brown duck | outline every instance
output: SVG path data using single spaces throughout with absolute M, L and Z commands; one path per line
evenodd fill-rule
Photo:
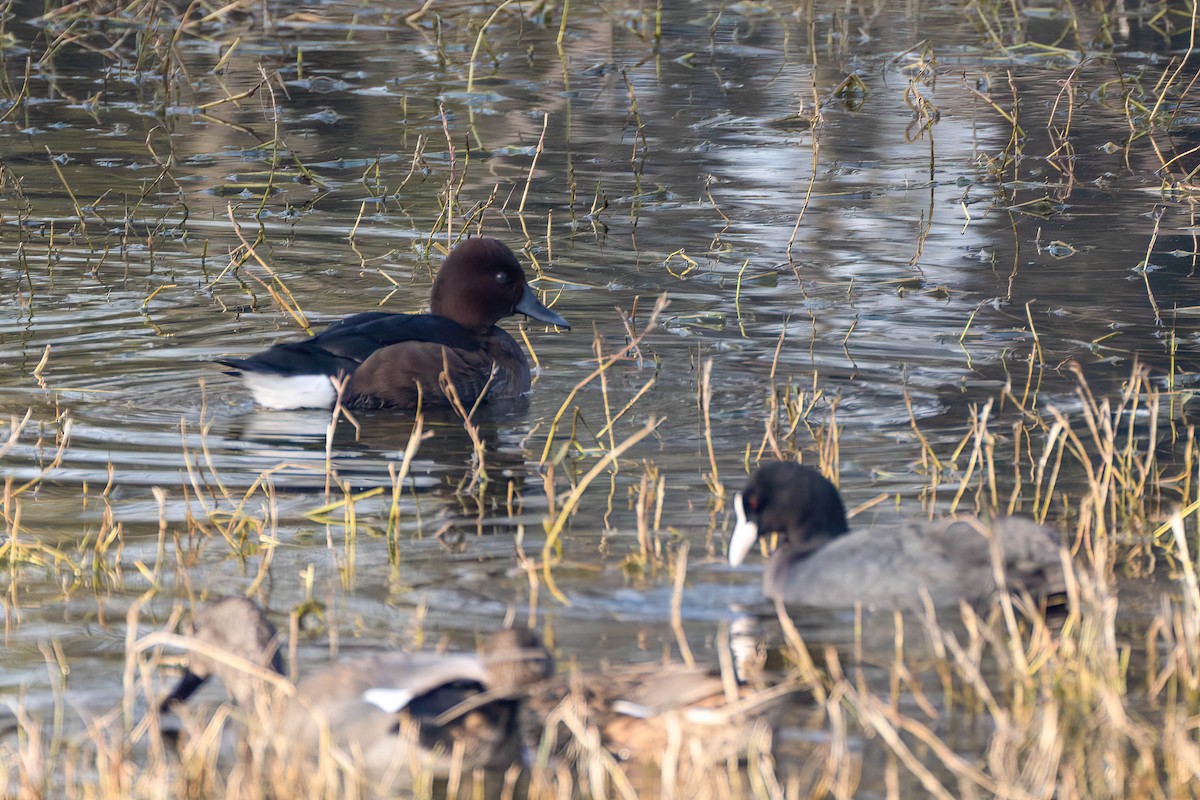
M 537 300 L 514 253 L 497 239 L 477 238 L 459 243 L 442 263 L 431 290 L 430 314 L 360 313 L 335 322 L 319 334 L 301 341 L 280 343 L 249 357 L 215 359 L 239 374 L 259 405 L 271 409 L 332 408 L 337 398 L 335 380 L 346 381 L 342 404 L 352 408 L 415 408 L 419 402 L 438 405 L 448 402 L 439 382 L 445 372 L 465 407 L 471 408 L 485 391 L 487 399 L 514 398 L 530 392 L 530 369 L 524 353 L 510 334 L 496 326 L 501 319 L 518 313 L 569 330 L 567 320 Z
M 257 603 L 234 596 L 207 604 L 194 618 L 191 635 L 201 646 L 189 652 L 187 672 L 161 704 L 163 712 L 186 700 L 208 678 L 215 675 L 243 708 L 261 711 L 273 754 L 280 758 L 314 762 L 332 754 L 356 766 L 374 787 L 407 787 L 419 770 L 443 778 L 459 765 L 468 775 L 473 768 L 502 769 L 521 760 L 522 745 L 517 722 L 524 682 L 542 678 L 554 667 L 532 632 L 505 631 L 495 635 L 487 659 L 470 654 L 442 654 L 384 651 L 342 660 L 307 675 L 292 687 L 283 678 L 270 682 L 220 656 L 233 655 L 273 673 L 283 674 L 276 630 Z

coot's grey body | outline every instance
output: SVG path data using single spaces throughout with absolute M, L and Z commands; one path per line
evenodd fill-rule
M 880 608 L 917 608 L 923 604 L 923 590 L 936 606 L 988 600 L 999 588 L 996 565 L 1000 565 L 1003 583 L 1009 591 L 1024 590 L 1036 597 L 1061 593 L 1066 589 L 1056 532 L 1031 520 L 1017 517 L 1000 517 L 988 522 L 966 517 L 875 526 L 850 532 L 836 488 L 816 470 L 788 462 L 772 462 L 761 467 L 734 501 L 738 522 L 730 542 L 730 562 L 738 566 L 761 536 L 780 533 L 780 544 L 768 561 L 763 580 L 764 595 L 790 604 L 841 609 L 859 603 Z
M 935 606 L 951 605 L 963 599 L 973 602 L 990 598 L 998 589 L 989 543 L 979 524 L 968 520 L 945 520 L 929 523 L 909 522 L 883 528 L 868 528 L 846 534 L 806 556 L 770 559 L 764 577 L 764 594 L 771 599 L 782 598 L 786 603 L 819 607 L 845 607 L 857 601 L 873 607 L 902 608 L 920 601 L 923 587 Z M 1037 597 L 1064 591 L 1058 549 L 1044 527 L 1026 519 L 1008 517 L 995 520 L 987 528 L 1002 552 L 1003 573 L 1009 590 L 1024 588 Z

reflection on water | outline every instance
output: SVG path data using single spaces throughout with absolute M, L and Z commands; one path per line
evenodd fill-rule
M 1 470 L 12 488 L 39 481 L 18 498 L 24 527 L 76 557 L 87 580 L 23 574 L 11 593 L 2 690 L 25 686 L 32 710 L 49 704 L 38 642 L 56 638 L 74 665 L 69 689 L 83 706 L 114 703 L 124 607 L 153 584 L 142 569 L 170 549 L 147 623 L 158 622 L 185 591 L 237 593 L 258 578 L 261 540 L 271 541 L 271 606 L 291 609 L 310 592 L 328 604 L 345 635 L 395 643 L 398 629 L 465 640 L 474 632 L 537 614 L 563 653 L 586 664 L 657 657 L 672 647 L 670 570 L 638 558 L 640 482 L 648 464 L 661 479 L 660 546 L 692 545 L 682 613 L 695 646 L 757 598 L 757 574 L 721 563 L 727 512 L 712 503 L 710 473 L 730 492 L 742 483 L 748 458 L 765 451 L 771 399 L 789 398 L 804 418 L 784 419 L 792 442 L 809 454 L 836 428 L 842 488 L 853 505 L 887 490 L 912 502 L 926 483 L 914 421 L 933 448 L 954 448 L 978 405 L 1008 385 L 1035 404 L 1077 408 L 1074 360 L 1096 392 L 1115 390 L 1138 358 L 1164 387 L 1195 369 L 1195 228 L 1189 204 L 1160 192 L 1159 161 L 1145 141 L 1129 144 L 1124 105 L 1103 95 L 1115 61 L 986 49 L 955 7 L 812 8 L 808 14 L 668 1 L 657 49 L 639 13 L 573 6 L 561 51 L 555 23 L 501 15 L 471 71 L 476 29 L 451 16 L 403 25 L 397 4 L 321 4 L 320 16 L 231 14 L 180 34 L 165 79 L 142 70 L 132 40 L 98 29 L 44 57 L 42 6 L 30 7 L 9 27 L 20 46 L 4 50 L 10 77 L 35 57 L 28 97 L 0 123 L 0 287 L 0 413 L 13 416 Z M 211 361 L 303 335 L 284 297 L 318 327 L 353 311 L 420 311 L 447 240 L 468 228 L 507 240 L 576 329 L 566 334 L 525 326 L 540 368 L 527 406 L 484 409 L 476 420 L 486 459 L 456 416 L 434 417 L 403 481 L 398 476 L 414 423 L 402 414 L 367 412 L 330 428 L 327 414 L 260 411 Z M 557 584 L 573 603 L 561 607 L 543 587 L 533 611 L 528 568 L 544 542 L 543 524 L 604 453 L 654 417 L 666 417 L 654 434 L 591 485 L 565 537 Z M 1122 17 L 1112 34 L 1124 67 L 1158 75 L 1169 43 Z M 634 359 L 620 361 L 561 408 L 572 389 L 646 324 L 655 296 L 666 292 L 671 304 Z M 1054 109 L 1067 70 L 1093 95 L 1076 103 L 1069 122 Z M 805 634 L 844 649 L 846 619 L 807 620 Z M 711 358 L 711 457 L 701 411 L 700 365 Z M 1030 40 L 1059 42 L 1064 21 L 1032 19 Z M 1020 94 L 1021 154 L 1011 153 L 1013 93 Z

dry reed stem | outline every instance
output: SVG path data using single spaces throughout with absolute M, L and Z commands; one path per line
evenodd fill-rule
M 614 365 L 627 358 L 635 351 L 645 337 L 656 327 L 659 316 L 669 303 L 665 293 L 658 297 L 649 320 L 636 337 L 602 363 L 586 377 L 577 383 L 568 394 L 551 421 L 539 462 L 545 465 L 548 461 L 558 427 L 564 415 L 582 389 Z
M 1061 624 L 1042 619 L 1022 598 L 1009 598 L 987 610 L 962 609 L 964 634 L 939 625 L 932 606 L 923 622 L 933 645 L 933 663 L 948 699 L 946 708 L 932 707 L 920 692 L 917 658 L 905 652 L 899 625 L 890 676 L 896 694 L 876 694 L 813 668 L 815 678 L 829 687 L 825 708 L 834 738 L 819 787 L 843 798 L 853 793 L 854 772 L 848 738 L 859 733 L 851 727 L 873 719 L 893 732 L 887 744 L 908 749 L 893 773 L 916 766 L 938 786 L 949 777 L 960 784 L 941 787 L 964 796 L 986 792 L 1004 796 L 1153 796 L 1194 795 L 1200 760 L 1195 741 L 1195 710 L 1200 687 L 1197 626 L 1200 616 L 1192 551 L 1197 509 L 1193 431 L 1188 428 L 1178 480 L 1154 460 L 1160 420 L 1156 393 L 1142 385 L 1117 397 L 1098 399 L 1081 386 L 1082 412 L 1071 413 L 1036 402 L 1043 343 L 1028 305 L 1025 312 L 1034 343 L 1023 392 L 1006 387 L 1000 403 L 972 412 L 969 431 L 951 448 L 933 444 L 920 429 L 909 402 L 911 427 L 927 488 L 944 481 L 955 487 L 954 506 L 970 501 L 998 506 L 1004 481 L 1012 482 L 1006 508 L 1031 510 L 1040 521 L 1062 513 L 1070 518 L 1075 547 L 1095 572 L 1077 576 L 1068 571 L 1069 612 Z M 152 752 L 148 764 L 136 763 L 103 718 L 87 723 L 94 768 L 100 775 L 76 794 L 126 796 L 167 786 L 191 789 L 193 796 L 225 792 L 250 797 L 261 784 L 252 780 L 240 790 L 216 760 L 218 725 L 195 756 L 206 773 L 173 782 L 162 753 Z M 187 523 L 190 535 L 220 532 L 233 548 L 238 538 L 256 527 L 263 538 L 275 523 L 273 477 L 286 464 L 264 471 L 241 498 L 234 496 L 217 470 L 206 439 L 208 428 L 202 424 L 199 456 L 186 443 L 184 493 L 191 489 L 209 519 Z M 1137 524 L 1154 518 L 1160 494 L 1167 503 L 1177 498 L 1183 509 L 1166 523 L 1146 526 L 1154 549 L 1180 579 L 1163 593 L 1143 641 L 1123 642 L 1113 624 L 1117 608 L 1109 576 L 1128 540 L 1138 535 Z M 19 572 L 27 562 L 40 569 L 73 570 L 82 565 L 38 540 L 22 520 L 21 499 L 44 484 L 69 444 L 71 420 L 67 417 L 52 465 L 23 486 L 6 479 L 3 508 L 8 538 L 0 547 L 0 558 L 7 558 L 13 614 L 19 616 Z M 822 465 L 836 464 L 838 426 L 822 430 L 807 419 L 822 395 L 772 395 L 758 457 L 769 451 L 780 457 L 791 457 L 802 445 L 792 438 L 805 429 L 817 445 Z M 24 740 L 3 755 L 6 764 L 18 763 L 13 784 L 28 797 L 48 794 L 57 756 L 53 727 L 22 712 L 15 715 Z M 1172 118 L 1184 109 L 1191 84 L 1179 92 L 1187 59 L 1179 58 L 1166 67 L 1148 99 L 1131 83 L 1124 87 L 1131 137 L 1145 129 L 1164 169 L 1175 166 L 1160 151 L 1153 132 L 1163 127 L 1164 107 L 1173 103 Z M 1006 21 L 1003 4 L 971 6 L 983 38 L 1003 57 L 1034 58 L 1066 54 L 1066 49 L 1027 41 L 1019 9 Z M 932 709 L 940 714 L 984 715 L 988 738 L 984 753 L 968 755 L 948 750 L 944 733 L 924 718 Z M 95 12 L 82 0 L 48 12 L 42 19 L 72 26 L 48 31 L 44 65 L 71 48 L 88 45 L 72 15 Z M 594 779 L 583 790 L 637 796 L 621 769 L 597 744 L 591 760 L 579 767 Z M 1054 123 L 1061 99 L 1066 105 L 1067 123 L 1051 135 L 1055 170 L 1068 154 L 1076 97 L 1087 96 L 1087 87 L 1077 86 L 1079 68 L 1065 82 L 1049 118 Z M 1018 123 L 1015 84 L 1010 74 L 1014 105 L 1011 115 L 981 92 L 978 96 L 1009 123 L 1013 132 L 1001 170 L 1017 172 L 1023 133 Z M 231 10 L 247 11 L 253 3 L 242 0 L 192 20 L 194 2 L 170 36 L 172 45 L 181 41 L 181 34 L 229 17 Z M 401 489 L 422 435 L 419 416 L 398 472 L 389 464 L 393 492 L 389 522 L 398 518 Z M 655 385 L 652 377 L 615 416 L 609 404 L 606 375 L 601 373 L 607 423 L 597 439 L 607 438 L 611 456 L 615 446 L 614 425 Z M 649 526 L 651 500 L 657 495 L 656 530 L 662 509 L 663 481 L 643 478 L 638 510 L 639 534 Z M 97 560 L 120 546 L 121 532 L 109 509 L 91 547 Z M 849 20 L 860 14 L 869 22 L 869 8 L 850 7 L 832 23 L 830 41 L 853 42 Z M 452 232 L 457 204 L 453 143 L 444 124 L 453 159 L 443 212 L 447 231 Z M 557 778 L 540 778 L 544 796 L 576 790 L 569 768 Z M 1014 465 L 1010 477 L 996 476 L 996 448 L 1013 442 Z M 804 6 L 796 15 L 809 17 L 808 34 L 814 62 L 819 51 L 814 6 Z M 13 450 L 32 416 L 29 410 L 19 424 L 14 420 L 0 454 Z M 150 578 L 157 584 L 166 525 L 163 496 L 158 494 L 160 555 Z M 25 84 L 2 119 L 27 106 L 31 61 L 27 58 Z M 246 509 L 260 490 L 271 507 L 264 519 L 253 519 Z M 506 3 L 477 32 L 470 64 L 472 78 L 486 31 Z M 813 193 L 814 169 L 788 248 L 788 257 Z M 570 53 L 562 48 L 569 6 L 563 3 L 558 34 L 564 73 Z M 774 796 L 778 785 L 751 777 L 751 791 Z M 564 521 L 568 508 L 558 509 L 552 485 L 548 491 L 552 519 Z M 686 784 L 689 778 L 675 765 L 669 792 L 687 794 L 673 784 Z M 434 6 L 427 1 L 404 19 L 413 26 Z M 402 189 L 416 173 L 423 143 L 420 139 Z M 1020 418 L 1007 428 L 1004 399 L 1010 399 Z M 60 653 L 46 647 L 47 668 L 61 669 Z M 364 495 L 346 493 L 344 499 L 321 510 L 350 506 Z M 464 5 L 442 3 L 437 11 L 447 20 Z M 1133 416 L 1149 415 L 1148 431 L 1134 432 Z M 541 461 L 547 464 L 557 428 L 551 426 Z M 594 224 L 603 208 L 599 184 L 592 210 Z M 1161 315 L 1146 275 L 1142 275 L 1157 320 Z M 715 447 L 706 430 L 711 470 L 716 475 Z M 912 713 L 902 712 L 895 703 L 912 695 Z M 637 100 L 627 79 L 630 112 L 637 117 Z M 1171 12 L 1165 7 L 1147 20 L 1152 27 Z M 145 20 L 145 6 L 133 6 L 131 20 Z M 654 16 L 654 38 L 661 34 L 662 10 Z M 812 155 L 815 166 L 819 151 L 814 120 Z M 245 97 L 228 93 L 216 103 L 236 102 Z M 140 61 L 155 45 L 142 43 L 137 54 Z M 440 28 L 437 42 L 427 39 L 444 58 Z M 642 146 L 647 146 L 641 118 L 636 118 Z M 1196 8 L 1190 8 L 1191 36 L 1194 41 Z M 136 622 L 127 618 L 127 638 L 136 632 Z M 336 780 L 322 785 L 330 795 L 338 790 Z M 717 774 L 708 785 L 714 787 L 729 776 Z M 127 692 L 131 692 L 136 672 L 127 675 Z M 740 274 L 734 302 L 740 312 Z M 232 512 L 219 511 L 224 501 L 235 505 Z M 554 422 L 563 419 L 569 406 L 564 404 Z M 70 196 L 82 223 L 81 204 Z M 72 191 L 55 165 L 67 194 Z M 163 57 L 164 73 L 174 56 Z M 148 27 L 145 40 L 152 42 L 154 30 Z M 708 192 L 716 213 L 725 216 Z M 481 220 L 481 209 L 466 222 Z M 299 785 L 279 784 L 295 793 Z M 786 784 L 797 795 L 799 783 Z M 1139 693 L 1149 694 L 1149 709 Z M 130 615 L 145 601 L 137 599 Z M 965 469 L 957 460 L 966 453 Z M 34 373 L 41 379 L 44 363 Z M 231 46 L 218 66 L 227 62 Z
M 655 431 L 664 419 L 652 417 L 641 429 L 630 436 L 615 448 L 607 452 L 577 483 L 559 509 L 557 515 L 552 521 L 547 519 L 545 525 L 547 536 L 543 549 L 543 577 L 551 594 L 560 602 L 566 605 L 570 604 L 567 598 L 557 587 L 551 571 L 552 557 L 567 521 L 580 501 L 585 490 L 599 474 L 603 472 L 628 450 Z
M 273 280 L 269 285 L 251 272 L 249 276 L 267 290 L 282 311 L 292 318 L 305 331 L 310 333 L 310 326 L 304 313 L 291 292 L 270 266 L 258 254 L 254 246 L 242 234 L 241 227 L 234 216 L 234 208 L 232 204 L 227 204 L 227 216 L 231 223 L 235 234 L 241 243 L 246 257 L 252 258 Z M 231 258 L 229 267 L 214 279 L 210 285 L 214 285 L 229 270 L 244 263 L 244 259 Z

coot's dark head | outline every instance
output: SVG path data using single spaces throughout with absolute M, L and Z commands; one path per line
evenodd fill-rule
M 541 303 L 527 283 L 522 267 L 514 254 L 504 243 L 492 238 L 476 238 L 463 241 L 453 249 L 440 268 L 431 292 L 431 313 L 449 318 L 475 333 L 484 334 L 502 318 L 518 313 L 546 323 L 569 329 L 569 324 L 564 318 Z
M 790 462 L 770 462 L 762 465 L 750 478 L 744 489 L 733 499 L 737 522 L 729 543 L 729 562 L 735 566 L 740 565 L 760 536 L 775 533 L 782 534 L 794 554 L 806 553 L 822 545 L 832 538 L 848 532 L 844 506 L 834 485 L 818 471 L 810 467 Z

